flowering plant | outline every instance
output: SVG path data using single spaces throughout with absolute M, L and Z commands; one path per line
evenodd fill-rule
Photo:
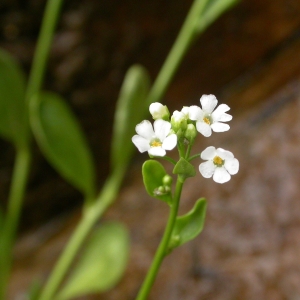
M 145 120 L 138 124 L 135 129 L 137 134 L 132 137 L 132 141 L 141 153 L 147 151 L 151 159 L 146 161 L 143 165 L 142 171 L 145 188 L 150 195 L 167 203 L 170 207 L 170 214 L 163 237 L 156 253 L 152 264 L 138 295 L 138 299 L 146 299 L 164 257 L 175 248 L 196 237 L 203 229 L 206 211 L 206 201 L 203 197 L 197 201 L 191 211 L 182 216 L 177 216 L 183 184 L 187 178 L 195 176 L 196 172 L 191 161 L 200 157 L 207 161 L 199 164 L 199 170 L 203 177 L 208 178 L 213 177 L 214 181 L 221 184 L 230 180 L 231 176 L 237 173 L 239 168 L 239 163 L 232 153 L 221 148 L 208 147 L 200 154 L 190 155 L 198 131 L 205 137 L 211 136 L 211 130 L 221 132 L 229 130 L 229 125 L 221 122 L 230 121 L 233 117 L 225 112 L 230 109 L 227 105 L 222 104 L 216 108 L 218 101 L 214 95 L 203 95 L 200 100 L 202 108 L 197 106 L 183 107 L 181 111 L 174 111 L 169 121 L 169 110 L 159 102 L 151 104 L 149 110 L 154 120 L 154 131 L 150 122 Z M 172 178 L 155 158 L 165 159 L 173 164 L 173 174 L 178 175 L 174 194 L 172 190 Z M 172 150 L 177 146 L 179 157 L 178 161 L 166 155 L 166 150 Z

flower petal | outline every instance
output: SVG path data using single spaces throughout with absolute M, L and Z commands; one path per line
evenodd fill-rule
M 202 106 L 203 111 L 210 114 L 212 113 L 214 109 L 217 105 L 218 101 L 214 95 L 202 95 L 201 99 L 200 97 L 200 102 Z
M 239 161 L 235 158 L 231 159 L 229 159 L 225 160 L 224 166 L 225 168 L 229 173 L 229 174 L 233 175 L 237 173 L 239 169 Z
M 218 183 L 222 183 L 221 184 L 229 181 L 231 178 L 230 174 L 228 173 L 224 167 L 217 167 L 214 173 L 213 180 Z
M 224 104 L 220 104 L 215 110 L 212 114 L 212 116 L 216 118 L 216 119 L 220 117 L 222 115 L 229 110 L 230 110 L 230 107 L 228 105 Z
M 171 125 L 170 123 L 164 120 L 160 119 L 159 119 L 154 122 L 154 126 L 155 136 L 157 137 L 163 142 L 167 135 L 170 133 Z
M 215 171 L 216 167 L 212 161 L 211 160 L 200 164 L 199 166 L 199 170 L 203 177 L 207 178 L 211 178 Z
M 205 150 L 203 150 L 200 157 L 205 160 L 212 160 L 216 155 L 216 148 L 212 146 L 207 147 Z
M 177 142 L 177 136 L 176 134 L 172 134 L 168 136 L 164 139 L 162 146 L 163 149 L 167 150 L 171 150 L 176 146 Z
M 204 122 L 200 121 L 199 120 L 196 124 L 196 127 L 198 131 L 199 132 L 206 137 L 208 137 L 212 134 L 211 127 L 211 126 Z
M 189 116 L 190 120 L 195 120 L 193 121 L 201 120 L 202 122 L 204 115 L 204 114 L 200 107 L 196 106 L 193 106 L 189 107 Z
M 150 148 L 149 140 L 146 139 L 141 136 L 137 135 L 135 135 L 132 137 L 132 141 L 134 144 L 138 149 L 141 153 L 142 153 L 149 150 Z
M 148 151 L 149 155 L 155 156 L 159 156 L 161 157 L 166 155 L 166 151 L 161 147 L 151 147 Z
M 137 125 L 136 125 L 135 129 L 138 135 L 139 135 L 150 141 L 154 135 L 154 133 L 152 125 L 148 120 L 145 120 L 143 121 Z
M 212 124 L 211 125 L 211 129 L 215 132 L 222 132 L 227 131 L 231 128 L 230 127 L 228 124 L 220 123 L 222 122 L 217 122 Z
M 216 155 L 220 156 L 223 160 L 232 159 L 234 158 L 234 156 L 232 152 L 225 150 L 221 148 L 218 148 L 216 151 Z

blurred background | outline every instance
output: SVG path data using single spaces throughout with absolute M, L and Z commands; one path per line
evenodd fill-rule
M 187 181 L 182 198 L 181 213 L 187 212 L 201 195 L 208 198 L 208 212 L 204 231 L 197 239 L 176 250 L 165 260 L 149 299 L 195 300 L 200 299 L 227 300 L 300 300 L 300 158 L 299 154 L 300 134 L 300 0 L 243 0 L 219 19 L 200 37 L 187 54 L 164 99 L 171 111 L 190 105 L 198 105 L 201 94 L 215 94 L 220 102 L 230 105 L 233 119 L 230 123 L 231 130 L 221 135 L 216 133 L 208 140 L 199 136 L 194 152 L 201 152 L 208 144 L 224 148 L 233 152 L 240 162 L 240 171 L 228 184 L 220 185 L 199 175 Z M 133 63 L 139 63 L 146 67 L 154 80 L 173 43 L 192 1 L 151 0 L 67 0 L 64 5 L 54 39 L 44 88 L 60 93 L 72 107 L 86 134 L 97 164 L 99 189 L 109 172 L 109 152 L 114 109 L 119 90 L 126 71 Z M 35 144 L 34 157 L 19 235 L 15 251 L 15 261 L 8 299 L 20 299 L 33 278 L 45 279 L 80 216 L 81 195 L 62 179 L 45 160 Z M 130 261 L 125 275 L 116 288 L 104 294 L 85 297 L 79 299 L 134 299 L 161 237 L 168 211 L 164 204 L 147 196 L 141 180 L 141 166 L 147 155 L 136 154 L 117 200 L 106 214 L 104 219 L 121 220 L 129 227 L 132 245 Z M 45 4 L 45 0 L 1 0 L 0 5 L 0 46 L 10 52 L 20 63 L 28 75 Z M 1 139 L 0 144 L 0 203 L 5 206 L 14 160 L 14 148 Z M 195 160 L 195 166 L 202 162 Z

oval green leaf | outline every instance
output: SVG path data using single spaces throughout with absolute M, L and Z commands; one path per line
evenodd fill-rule
M 158 199 L 168 203 L 170 204 L 172 201 L 172 196 L 170 192 L 165 194 L 159 192 L 159 187 L 163 186 L 163 179 L 166 174 L 167 176 L 167 173 L 164 168 L 158 161 L 152 160 L 148 160 L 143 164 L 142 169 L 143 181 L 147 192 L 151 196 Z
M 186 214 L 177 218 L 172 232 L 171 237 L 169 242 L 168 251 L 169 253 L 173 249 L 193 239 L 200 234 L 203 229 L 205 220 L 207 203 L 206 199 L 202 198 L 197 201 L 192 209 Z
M 139 65 L 134 65 L 127 72 L 121 89 L 117 103 L 114 121 L 111 154 L 111 163 L 113 168 L 125 168 L 130 160 L 134 148 L 131 139 L 134 134 L 134 130 L 136 125 L 141 122 L 147 110 L 147 104 L 145 100 L 149 90 L 150 85 L 150 81 L 148 73 L 146 69 Z
M 94 196 L 95 171 L 91 153 L 80 125 L 69 107 L 61 97 L 53 93 L 42 93 L 38 96 L 32 98 L 30 104 L 30 121 L 33 132 L 39 146 L 47 159 L 60 174 L 64 178 L 77 188 L 89 199 Z
M 27 145 L 29 136 L 29 129 L 27 107 L 25 101 L 25 75 L 15 60 L 6 52 L 0 49 L 0 135 L 4 138 L 12 142 L 17 146 L 21 146 Z
M 127 264 L 129 253 L 129 235 L 127 229 L 120 223 L 113 222 L 115 223 L 108 223 L 95 230 L 89 240 L 84 246 L 84 250 L 79 259 L 79 260 L 62 290 L 56 299 L 63 300 L 92 293 L 104 292 L 117 284 L 124 272 Z

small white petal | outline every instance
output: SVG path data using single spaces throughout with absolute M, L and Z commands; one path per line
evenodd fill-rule
M 159 119 L 154 122 L 154 126 L 155 136 L 157 136 L 162 142 L 166 137 L 170 132 L 171 126 L 171 124 L 170 123 L 164 120 L 160 119 Z
M 221 122 L 226 122 L 232 120 L 232 116 L 226 113 L 221 114 L 223 115 L 218 116 L 218 118 L 217 118 L 213 116 L 212 115 L 212 119 L 216 122 L 218 121 Z
M 177 142 L 177 136 L 176 134 L 172 134 L 168 136 L 164 139 L 162 146 L 163 149 L 167 150 L 171 150 L 176 146 Z
M 189 107 L 189 117 L 190 119 L 195 121 L 199 120 L 203 120 L 204 114 L 200 107 L 196 106 L 193 106 Z
M 225 160 L 224 166 L 228 172 L 232 175 L 236 174 L 238 172 L 239 168 L 239 161 L 235 158 L 231 159 L 229 159 Z
M 211 130 L 211 126 L 206 123 L 202 121 L 198 121 L 196 124 L 196 127 L 198 131 L 199 132 L 206 137 L 207 137 L 211 136 L 212 132 Z
M 202 109 L 207 113 L 212 113 L 214 109 L 217 105 L 218 101 L 214 95 L 202 95 L 201 99 L 200 97 L 200 102 L 202 106 Z
M 154 135 L 154 133 L 152 125 L 148 120 L 145 120 L 143 121 L 137 125 L 136 125 L 135 129 L 138 135 L 139 135 L 145 138 L 146 139 L 151 140 Z
M 149 150 L 150 148 L 149 140 L 146 139 L 138 135 L 135 135 L 132 137 L 132 141 L 134 144 L 138 149 L 141 153 L 142 153 Z
M 229 181 L 231 178 L 230 174 L 228 173 L 224 167 L 217 167 L 215 170 L 213 178 L 214 181 L 218 183 L 222 183 L 221 184 Z
M 221 148 L 218 148 L 216 151 L 216 155 L 217 155 L 223 159 L 223 160 L 232 159 L 234 158 L 234 156 L 232 152 L 225 150 Z
M 201 154 L 201 158 L 205 160 L 212 160 L 216 155 L 216 151 L 215 147 L 211 146 L 208 147 L 204 150 L 203 150 Z
M 228 105 L 224 104 L 220 104 L 215 110 L 212 114 L 212 118 L 213 117 L 217 119 L 222 115 L 229 110 L 230 110 L 230 107 Z
M 181 111 L 186 117 L 188 120 L 189 116 L 189 107 L 184 106 Z
M 216 167 L 212 161 L 206 161 L 208 162 L 201 163 L 199 166 L 199 170 L 203 177 L 207 178 L 211 178 L 215 171 Z
M 222 123 L 218 122 L 211 124 L 211 127 L 214 132 L 224 132 L 229 130 L 230 128 L 231 127 L 227 124 Z
M 161 147 L 151 147 L 148 151 L 149 154 L 153 156 L 159 156 L 161 157 L 166 155 L 166 151 Z

